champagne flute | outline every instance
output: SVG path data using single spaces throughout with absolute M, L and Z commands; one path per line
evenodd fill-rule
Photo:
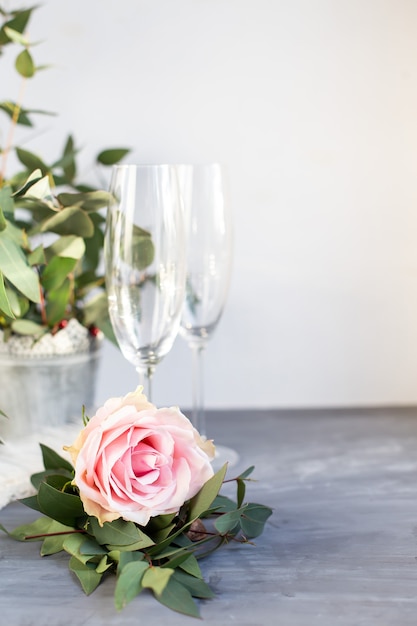
M 193 370 L 193 401 L 191 421 L 201 435 L 206 436 L 206 424 L 204 408 L 204 379 L 203 366 L 206 347 L 220 320 L 226 301 L 230 280 L 232 260 L 232 221 L 230 205 L 226 188 L 225 173 L 219 163 L 196 165 L 179 165 L 178 169 L 181 189 L 183 197 L 186 228 L 187 252 L 187 265 L 186 292 L 181 320 L 180 335 L 186 341 L 192 352 Z M 237 461 L 238 455 L 234 450 L 216 444 L 216 464 L 228 461 L 230 466 Z
M 104 249 L 106 285 L 109 313 L 114 332 L 123 356 L 135 366 L 148 399 L 152 402 L 152 376 L 157 365 L 170 350 L 178 333 L 185 288 L 185 271 L 186 267 L 184 217 L 176 167 L 168 165 L 118 165 L 113 168 L 110 189 L 111 200 L 107 213 Z

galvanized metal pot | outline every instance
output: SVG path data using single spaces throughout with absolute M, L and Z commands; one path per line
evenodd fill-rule
M 71 422 L 78 422 L 82 428 L 82 406 L 86 407 L 87 414 L 94 409 L 95 390 L 101 350 L 101 342 L 94 341 L 90 350 L 79 353 L 48 356 L 40 356 L 33 358 L 4 354 L 0 354 L 0 408 L 8 417 L 0 417 L 0 438 L 5 441 L 17 439 L 27 435 L 39 433 L 48 428 L 59 426 Z

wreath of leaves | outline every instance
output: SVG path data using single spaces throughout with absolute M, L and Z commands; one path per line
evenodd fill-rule
M 150 589 L 159 602 L 173 610 L 194 617 L 200 617 L 199 608 L 194 599 L 209 599 L 215 595 L 204 579 L 197 561 L 231 541 L 249 543 L 263 532 L 265 523 L 272 513 L 271 508 L 255 503 L 244 503 L 246 484 L 254 469 L 253 465 L 234 479 L 225 480 L 227 464 L 207 481 L 197 494 L 183 505 L 178 513 L 153 517 L 145 527 L 120 518 L 100 526 L 97 519 L 85 513 L 77 488 L 72 483 L 74 476 L 74 467 L 49 447 L 41 444 L 45 471 L 32 475 L 31 480 L 37 491 L 36 495 L 20 500 L 26 505 L 42 514 L 36 521 L 18 527 L 9 533 L 1 524 L 0 529 L 18 541 L 42 541 L 40 555 L 45 556 L 64 551 L 70 555 L 69 568 L 75 575 L 87 595 L 93 592 L 105 576 L 113 572 L 117 577 L 114 599 L 116 609 L 120 610 L 145 589 Z M 236 501 L 219 493 L 223 483 L 236 482 Z

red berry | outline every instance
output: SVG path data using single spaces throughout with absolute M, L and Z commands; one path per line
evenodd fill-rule
M 89 329 L 90 334 L 94 337 L 96 337 L 99 335 L 100 331 L 100 329 L 94 325 L 91 325 Z
M 68 324 L 68 320 L 67 319 L 63 319 L 59 322 L 58 327 L 60 329 L 61 329 L 65 328 Z

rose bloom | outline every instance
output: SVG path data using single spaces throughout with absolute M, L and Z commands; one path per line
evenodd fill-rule
M 177 512 L 184 502 L 193 497 L 213 474 L 211 462 L 214 456 L 214 446 L 212 441 L 203 439 L 185 416 L 176 408 L 157 409 L 139 389 L 121 398 L 111 398 L 96 412 L 71 446 L 65 448 L 71 455 L 75 470 L 74 483 L 79 489 L 80 495 L 86 514 L 97 517 L 100 524 L 120 518 L 145 526 L 152 516 Z

